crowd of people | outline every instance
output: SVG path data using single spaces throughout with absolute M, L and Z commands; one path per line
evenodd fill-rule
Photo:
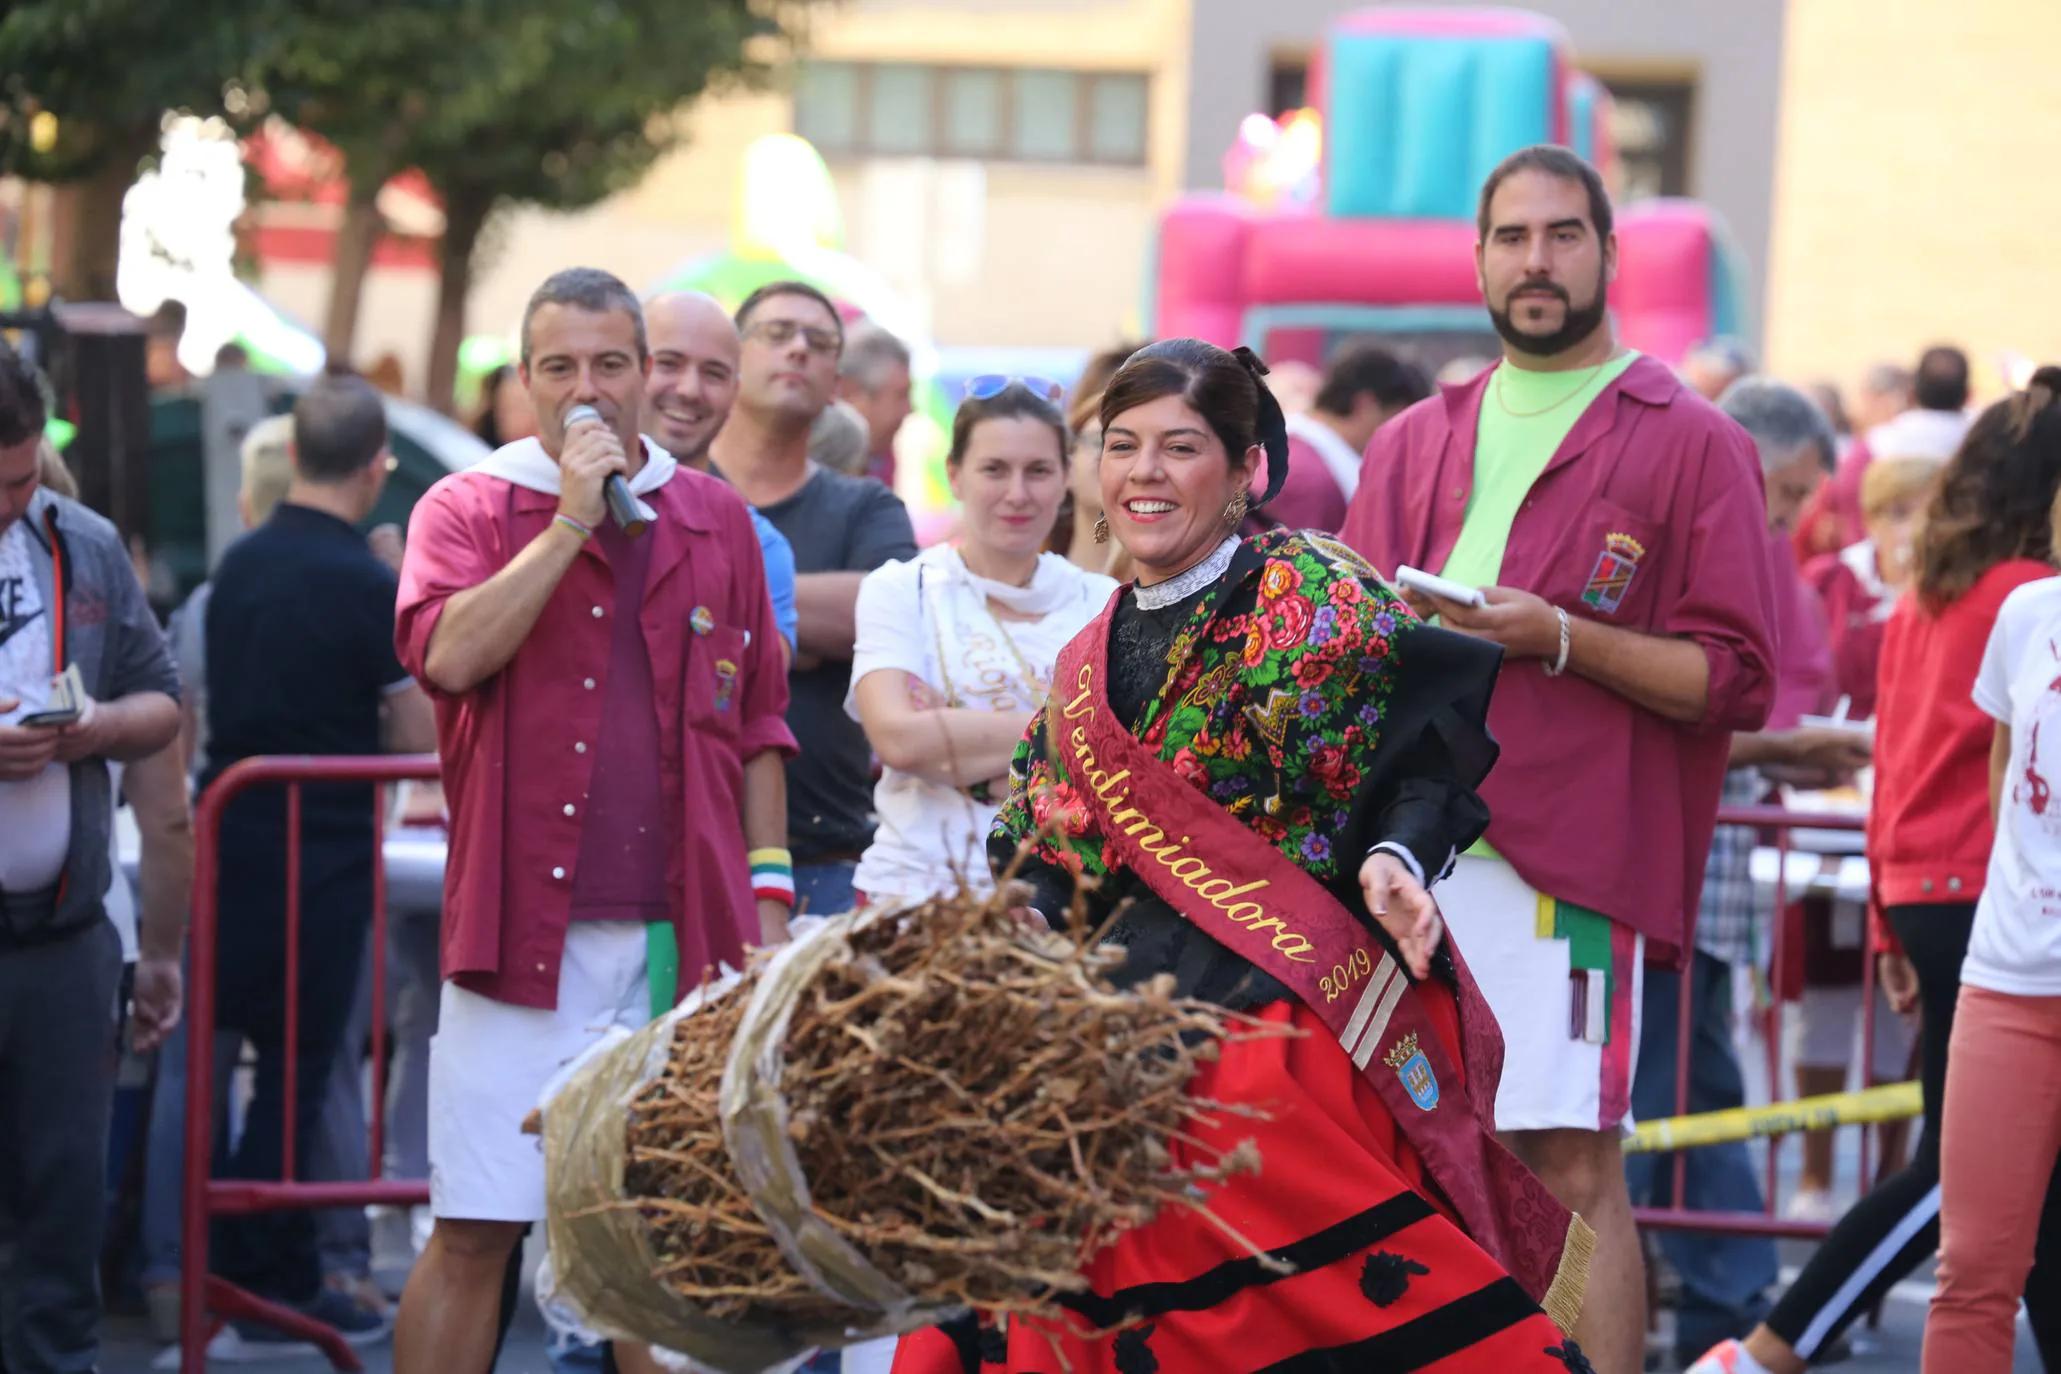
M 491 1369 L 517 1312 L 525 1239 L 546 1215 L 543 1157 L 521 1123 L 563 1068 L 612 1027 L 637 1027 L 796 920 L 1011 882 L 1017 917 L 1122 947 L 1121 984 L 1155 977 L 1281 1030 L 1232 1045 L 1190 1090 L 1228 1108 L 1187 1159 L 1254 1142 L 1263 1165 L 1094 1255 L 1059 1321 L 962 1322 L 808 1359 L 810 1372 L 1480 1369 L 1630 1373 L 1645 1367 L 1652 1258 L 1676 1276 L 1675 1356 L 1692 1374 L 1793 1374 L 1834 1354 L 1848 1324 L 1937 1252 L 1926 1371 L 2008 1370 L 2021 1292 L 2044 1359 L 2061 1358 L 2049 1189 L 2061 1150 L 2061 853 L 2038 743 L 2061 677 L 2061 369 L 1972 415 L 1969 360 L 1951 347 L 1871 371 L 1856 403 L 1760 375 L 1744 348 L 1714 340 L 1674 369 L 1614 335 L 1612 206 L 1595 168 L 1557 147 L 1509 157 L 1481 188 L 1476 271 L 1503 356 L 1429 370 L 1377 342 L 1350 342 L 1307 380 L 1198 340 L 1135 341 L 1097 356 L 1081 378 L 975 377 L 957 407 L 944 464 L 960 511 L 950 540 L 921 550 L 894 487 L 893 440 L 911 405 L 908 349 L 801 281 L 766 285 L 732 311 L 695 292 L 640 299 L 605 270 L 567 269 L 534 292 L 514 366 L 488 380 L 478 428 L 492 455 L 432 488 L 400 531 L 360 532 L 392 467 L 379 392 L 338 369 L 245 439 L 241 538 L 162 631 L 111 525 L 64 494 L 35 370 L 0 351 L 0 1107 L 16 1142 L 0 1153 L 0 1370 L 76 1374 L 95 1368 L 114 1045 L 157 1057 L 133 1275 L 167 1334 L 176 1317 L 185 1088 L 180 955 L 194 855 L 186 798 L 253 756 L 436 753 L 442 778 L 391 809 L 436 818 L 449 837 L 441 909 L 367 940 L 385 823 L 368 785 L 250 788 L 225 808 L 219 863 L 215 1082 L 247 1060 L 250 1088 L 215 1102 L 218 1176 L 428 1179 L 428 1216 L 347 1208 L 223 1217 L 210 1240 L 211 1272 L 359 1344 L 391 1336 L 404 1374 Z M 1622 1154 L 1633 1120 L 1743 1105 L 1735 990 L 1785 944 L 1797 1090 L 1834 1091 L 1848 1080 L 1864 958 L 1879 961 L 1878 1076 L 1917 1072 L 1925 1111 L 1904 1165 L 1848 1212 L 1784 1293 L 1771 1239 L 1671 1231 L 1642 1242 L 1636 1205 L 1760 1211 L 1758 1172 L 1740 1143 L 1668 1158 Z M 1868 792 L 1869 909 L 1807 897 L 1785 921 L 1755 891 L 1752 829 L 1718 823 L 1720 808 L 1854 786 Z M 398 972 L 387 1159 L 364 1158 L 366 991 L 377 958 Z M 589 1330 L 545 1291 L 560 1370 L 657 1369 L 653 1352 Z M 241 1319 L 214 1337 L 215 1358 L 276 1355 L 299 1338 Z M 1792 1214 L 1831 1219 L 1830 1141 L 1812 1145 Z M 141 879 L 132 898 L 110 840 L 117 787 L 137 815 Z M 292 970 L 280 905 L 293 881 L 302 918 Z

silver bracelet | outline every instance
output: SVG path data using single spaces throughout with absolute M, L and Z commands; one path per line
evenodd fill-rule
M 1570 619 L 1565 609 L 1554 607 L 1559 626 L 1559 642 L 1558 657 L 1552 665 L 1542 667 L 1547 677 L 1560 677 L 1567 668 L 1571 643 L 1571 630 Z

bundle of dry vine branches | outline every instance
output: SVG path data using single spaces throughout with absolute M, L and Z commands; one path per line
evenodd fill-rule
M 915 1327 L 961 1307 L 1050 1314 L 1054 1295 L 1077 1289 L 1082 1258 L 1168 1205 L 1202 1207 L 1199 1184 L 1258 1163 L 1250 1149 L 1219 1157 L 1195 1147 L 1177 1170 L 1168 1149 L 1201 1113 L 1223 1110 L 1187 1096 L 1189 1080 L 1225 1037 L 1267 1032 L 1217 1007 L 1173 999 L 1170 978 L 1119 992 L 1105 980 L 1113 955 L 1016 924 L 1002 899 L 960 895 L 869 918 L 839 918 L 777 959 L 758 955 L 742 980 L 693 1012 L 652 1028 L 668 1037 L 643 1046 L 648 1072 L 629 1100 L 617 1198 L 587 1211 L 633 1212 L 642 1221 L 649 1279 L 726 1328 L 855 1335 Z

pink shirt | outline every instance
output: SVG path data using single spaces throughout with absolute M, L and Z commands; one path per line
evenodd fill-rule
M 1549 679 L 1537 659 L 1505 662 L 1488 717 L 1502 756 L 1481 790 L 1494 816 L 1486 838 L 1539 891 L 1601 912 L 1680 954 L 1688 945 L 1733 730 L 1761 729 L 1774 696 L 1776 641 L 1763 482 L 1754 446 L 1743 430 L 1685 387 L 1664 364 L 1641 356 L 1589 406 L 1533 485 L 1513 524 L 1501 572 L 1501 584 L 1531 591 L 1574 616 L 1697 642 L 1709 661 L 1708 707 L 1698 726 L 1678 725 L 1572 673 Z M 1400 564 L 1440 569 L 1458 539 L 1472 486 L 1474 438 L 1490 370 L 1421 403 L 1375 432 L 1342 536 L 1386 574 Z
M 561 581 L 522 648 L 502 671 L 469 692 L 453 696 L 432 687 L 426 669 L 427 648 L 448 598 L 487 580 L 552 522 L 558 498 L 474 470 L 443 478 L 414 508 L 400 586 L 396 636 L 400 660 L 433 695 L 450 821 L 442 942 L 443 974 L 471 990 L 514 1005 L 552 1008 L 602 730 L 616 604 L 613 573 L 597 541 L 589 541 Z M 754 910 L 741 818 L 743 762 L 767 750 L 794 752 L 784 718 L 788 686 L 757 539 L 745 505 L 719 480 L 683 469 L 643 499 L 659 513 L 647 535 L 650 561 L 639 623 L 651 670 L 668 898 L 683 952 L 707 944 L 691 926 L 731 927 Z

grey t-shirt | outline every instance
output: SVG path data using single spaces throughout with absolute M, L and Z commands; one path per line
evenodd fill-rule
M 787 764 L 789 845 L 798 864 L 833 854 L 856 855 L 871 843 L 874 826 L 871 801 L 871 754 L 862 729 L 844 710 L 852 665 L 848 657 L 826 661 L 812 670 L 791 672 L 788 723 L 800 750 Z M 817 467 L 795 495 L 759 511 L 792 545 L 798 575 L 845 571 L 869 572 L 892 560 L 913 558 L 917 552 L 911 520 L 901 500 L 880 483 Z

